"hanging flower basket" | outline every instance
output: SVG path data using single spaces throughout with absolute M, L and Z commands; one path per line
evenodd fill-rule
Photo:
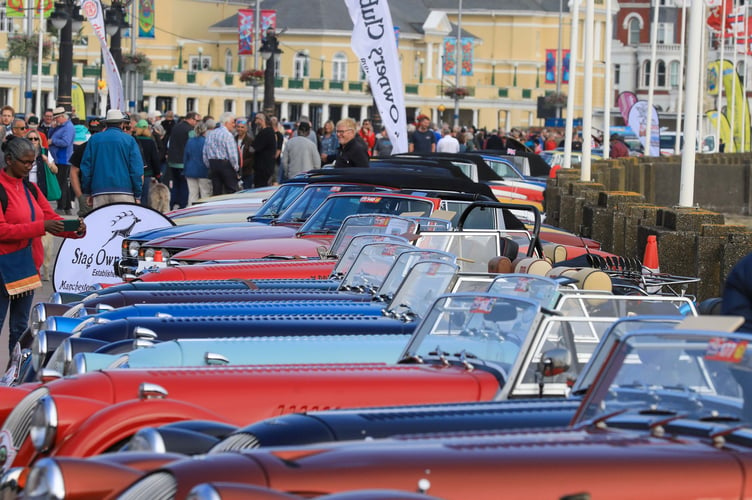
M 152 63 L 150 59 L 143 53 L 136 53 L 132 55 L 131 54 L 123 55 L 122 59 L 123 65 L 126 69 L 134 71 L 140 74 L 146 74 L 150 72 Z
M 462 87 L 451 87 L 444 90 L 444 95 L 453 98 L 462 99 L 470 94 L 467 89 Z
M 263 70 L 255 69 L 250 69 L 242 72 L 239 78 L 241 82 L 245 82 L 248 86 L 255 86 L 259 85 L 263 82 L 265 74 Z
M 566 94 L 553 92 L 548 94 L 544 96 L 544 103 L 550 106 L 561 107 L 566 106 L 568 98 Z
M 37 58 L 38 54 L 38 35 L 14 35 L 8 37 L 7 46 L 7 53 L 10 58 L 18 57 L 21 58 Z M 49 40 L 44 40 L 42 44 L 42 49 L 43 57 L 48 57 L 51 49 L 51 44 Z

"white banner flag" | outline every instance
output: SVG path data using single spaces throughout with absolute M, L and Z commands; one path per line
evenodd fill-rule
M 84 0 L 82 4 L 82 10 L 90 23 L 94 32 L 100 43 L 105 71 L 105 80 L 109 89 L 110 108 L 125 111 L 125 104 L 122 82 L 117 66 L 110 52 L 107 44 L 105 28 L 101 4 L 99 0 Z
M 407 135 L 403 88 L 396 38 L 387 0 L 345 0 L 354 26 L 352 36 L 351 45 L 360 62 L 362 68 L 366 75 L 380 115 L 393 146 L 392 154 L 407 152 Z

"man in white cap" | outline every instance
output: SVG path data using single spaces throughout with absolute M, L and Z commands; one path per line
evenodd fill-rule
M 105 122 L 107 127 L 104 131 L 94 135 L 89 140 L 81 162 L 81 191 L 90 197 L 90 204 L 95 208 L 114 203 L 138 203 L 141 197 L 143 182 L 144 163 L 136 140 L 130 134 L 123 132 L 124 116 L 120 110 L 112 109 L 107 112 Z
M 69 183 L 70 167 L 70 158 L 72 154 L 75 137 L 75 129 L 73 124 L 69 118 L 69 114 L 63 106 L 58 106 L 53 111 L 54 127 L 49 131 L 48 142 L 49 151 L 58 167 L 57 177 L 61 188 L 62 194 L 57 203 L 57 210 L 69 215 L 72 214 L 72 207 Z

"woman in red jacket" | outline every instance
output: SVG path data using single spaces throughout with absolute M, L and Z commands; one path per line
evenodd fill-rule
M 0 186 L 4 190 L 7 206 L 4 199 L 0 212 L 0 256 L 10 254 L 31 245 L 33 264 L 37 272 L 43 263 L 44 255 L 41 237 L 47 232 L 64 237 L 78 238 L 84 236 L 86 230 L 85 223 L 80 218 L 77 231 L 64 232 L 63 218 L 54 211 L 45 196 L 36 185 L 27 181 L 27 177 L 38 156 L 32 142 L 25 138 L 13 138 L 3 143 L 4 168 L 0 173 Z M 4 323 L 10 305 L 9 332 L 9 348 L 12 354 L 14 346 L 27 326 L 34 293 L 33 289 L 11 296 L 6 290 L 4 277 L 0 274 L 0 328 Z

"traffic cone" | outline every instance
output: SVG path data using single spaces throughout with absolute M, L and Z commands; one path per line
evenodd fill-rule
M 657 240 L 656 235 L 648 235 L 647 242 L 644 255 L 643 262 L 644 271 L 649 271 L 649 274 L 660 273 L 659 262 Z
M 648 279 L 654 275 L 660 273 L 658 252 L 657 239 L 655 235 L 648 235 L 643 261 L 642 274 Z M 648 294 L 659 294 L 662 288 L 661 285 L 654 285 L 645 287 Z

